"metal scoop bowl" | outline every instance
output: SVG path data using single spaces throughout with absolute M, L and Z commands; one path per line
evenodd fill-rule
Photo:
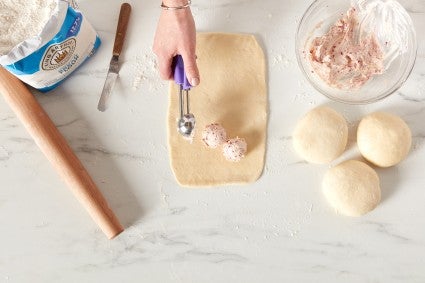
M 190 139 L 193 136 L 194 132 L 195 124 L 196 124 L 194 115 L 190 113 L 183 116 L 183 117 L 178 120 L 178 124 L 177 127 L 180 134 L 186 138 Z

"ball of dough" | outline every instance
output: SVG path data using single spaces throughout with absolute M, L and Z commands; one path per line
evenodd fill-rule
M 217 123 L 213 123 L 206 126 L 202 133 L 202 140 L 206 146 L 212 148 L 216 148 L 221 145 L 225 142 L 227 138 L 227 134 L 225 130 L 221 125 Z
M 376 165 L 382 167 L 389 167 L 397 164 L 405 158 L 410 150 L 412 141 L 411 132 L 407 124 L 398 116 L 384 112 L 375 112 L 363 118 L 359 124 L 357 132 L 357 141 L 360 152 L 367 160 Z
M 238 138 L 230 139 L 223 145 L 223 154 L 227 161 L 238 162 L 243 158 L 245 157 L 245 154 L 247 150 L 247 144 L 245 140 L 245 139 L 236 137 Z
M 298 123 L 293 134 L 293 144 L 296 151 L 301 157 L 309 162 L 314 163 L 322 164 L 331 162 L 343 153 L 346 147 L 348 138 L 348 127 L 346 121 L 342 115 L 329 107 L 321 106 L 309 111 Z
M 331 206 L 335 208 L 337 212 L 347 216 L 360 216 L 374 209 L 379 204 L 381 197 L 379 178 L 375 170 L 363 162 L 355 160 L 349 160 L 338 165 L 328 170 L 323 179 L 323 188 L 324 194 Z

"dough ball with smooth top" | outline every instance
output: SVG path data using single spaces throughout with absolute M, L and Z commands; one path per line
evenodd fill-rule
M 309 111 L 298 123 L 293 134 L 293 144 L 296 151 L 302 158 L 311 163 L 323 164 L 331 162 L 342 154 L 346 148 L 348 137 L 348 127 L 346 121 L 343 116 L 334 110 L 325 106 L 321 106 Z
M 357 132 L 357 141 L 359 149 L 364 158 L 376 165 L 382 167 L 388 167 L 396 165 L 404 159 L 410 151 L 412 140 L 410 128 L 408 126 L 400 117 L 386 112 L 375 112 L 363 118 L 359 124 Z
M 363 162 L 355 160 L 349 160 L 338 165 L 328 170 L 323 179 L 323 191 L 326 198 L 332 207 L 334 207 L 338 213 L 348 216 L 361 216 L 374 209 L 379 204 L 381 197 L 381 192 L 379 179 L 378 175 L 373 168 Z

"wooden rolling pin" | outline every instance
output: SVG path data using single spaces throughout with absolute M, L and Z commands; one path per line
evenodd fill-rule
M 124 230 L 103 196 L 82 164 L 51 120 L 32 94 L 22 82 L 0 66 L 0 91 L 9 105 L 23 124 L 41 150 L 54 167 L 59 174 L 68 185 L 77 198 L 109 239 L 113 238 Z

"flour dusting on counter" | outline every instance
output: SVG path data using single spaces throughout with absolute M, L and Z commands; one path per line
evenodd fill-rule
M 143 50 L 143 57 L 137 56 L 134 60 L 133 69 L 134 67 L 134 75 L 133 79 L 132 86 L 133 91 L 137 91 L 141 86 L 146 85 L 149 91 L 153 93 L 157 93 L 159 89 L 164 83 L 161 79 L 160 81 L 159 73 L 155 56 L 152 51 Z

